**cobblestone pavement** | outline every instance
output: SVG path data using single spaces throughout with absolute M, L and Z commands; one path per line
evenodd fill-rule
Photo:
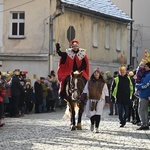
M 0 150 L 111 150 L 115 149 L 120 150 L 150 150 L 150 130 L 144 131 L 140 131 L 136 130 L 137 126 L 128 122 L 124 128 L 120 128 L 119 125 L 118 116 L 108 116 L 109 110 L 107 105 L 104 111 L 103 116 L 100 125 L 100 133 L 94 133 L 90 131 L 90 123 L 89 119 L 83 116 L 82 126 L 83 124 L 83 130 L 70 131 L 69 123 L 70 124 L 69 120 L 63 120 L 64 110 L 59 110 L 59 109 L 52 113 L 34 114 L 26 115 L 20 118 L 5 118 L 6 125 L 0 129 Z

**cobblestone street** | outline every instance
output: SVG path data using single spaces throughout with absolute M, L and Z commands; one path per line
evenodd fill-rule
M 90 123 L 89 119 L 84 116 L 82 120 L 83 130 L 79 131 L 70 131 L 69 124 L 70 124 L 69 120 L 64 120 L 63 117 L 65 109 L 59 110 L 58 108 L 55 112 L 51 113 L 35 114 L 25 115 L 24 117 L 16 118 L 5 118 L 5 126 L 0 129 L 0 150 L 110 150 L 114 149 L 121 150 L 125 149 L 128 150 L 146 150 L 150 149 L 150 130 L 145 130 L 140 131 L 136 130 L 137 126 L 128 122 L 124 128 L 120 128 L 119 125 L 118 116 L 109 116 L 108 105 L 104 110 L 103 116 L 100 125 L 100 133 L 94 133 L 90 131 Z

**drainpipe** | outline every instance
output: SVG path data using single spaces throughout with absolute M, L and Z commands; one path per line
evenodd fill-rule
M 49 67 L 48 70 L 50 74 L 50 70 L 53 70 L 53 20 L 58 17 L 62 15 L 63 13 L 64 15 L 64 5 L 62 5 L 61 13 L 55 14 L 52 15 L 49 20 L 50 24 L 49 31 Z
M 133 26 L 133 22 L 131 20 L 130 27 L 130 65 L 133 65 L 134 67 L 134 64 L 132 56 L 132 45 L 133 47 L 132 36 Z M 131 19 L 133 19 L 133 0 L 131 0 Z

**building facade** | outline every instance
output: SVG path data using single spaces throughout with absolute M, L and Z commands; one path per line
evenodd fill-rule
M 59 58 L 55 51 L 55 43 L 59 42 L 61 46 L 62 51 L 69 47 L 69 42 L 74 38 L 78 40 L 81 47 L 87 50 L 87 54 L 89 58 L 91 71 L 98 66 L 104 71 L 110 70 L 111 71 L 117 70 L 120 65 L 120 58 L 121 52 L 124 56 L 126 62 L 127 54 L 127 39 L 128 33 L 127 26 L 131 19 L 111 2 L 107 2 L 106 0 L 100 0 L 97 2 L 89 0 L 89 3 L 81 2 L 78 0 L 74 1 L 68 0 L 44 0 L 44 4 L 41 0 L 30 1 L 24 0 L 4 0 L 2 5 L 0 5 L 1 12 L 0 14 L 2 21 L 0 25 L 1 29 L 0 36 L 0 60 L 2 61 L 2 65 L 1 70 L 5 71 L 17 69 L 20 69 L 28 72 L 27 76 L 32 80 L 35 74 L 39 77 L 48 75 L 51 69 L 57 71 Z
M 140 61 L 144 56 L 144 50 L 146 47 L 149 51 L 150 53 L 150 40 L 149 36 L 150 30 L 150 22 L 148 18 L 149 18 L 149 12 L 150 1 L 148 0 L 140 1 L 142 0 L 133 0 L 133 5 L 132 10 L 134 23 L 133 21 L 133 38 L 132 36 L 133 42 L 132 40 L 133 44 L 132 51 L 133 51 L 132 55 L 134 60 L 134 66 L 136 67 Z M 131 0 L 113 0 L 111 1 L 127 14 L 130 16 L 131 14 Z M 130 34 L 129 32 L 128 41 L 128 51 L 130 48 Z M 130 28 L 129 29 L 130 31 Z M 129 56 L 128 57 L 129 59 Z
M 3 39 L 2 48 L 1 46 L 0 60 L 2 61 L 2 65 L 1 70 L 6 71 L 10 70 L 12 71 L 15 69 L 19 69 L 24 71 L 28 71 L 28 72 L 27 76 L 32 79 L 33 79 L 33 74 L 37 74 L 37 77 L 44 76 L 49 73 L 48 72 L 48 61 L 49 39 L 49 21 L 48 19 L 50 15 L 50 1 L 48 0 L 44 0 L 45 2 L 44 3 L 38 0 L 37 1 L 33 1 L 23 0 L 24 1 L 16 0 L 4 0 L 3 3 L 3 36 L 2 34 Z
M 3 45 L 1 44 L 3 44 L 2 39 L 3 31 L 2 33 L 3 27 L 3 12 L 2 14 L 3 10 L 3 0 L 0 0 L 0 49 L 1 49 Z

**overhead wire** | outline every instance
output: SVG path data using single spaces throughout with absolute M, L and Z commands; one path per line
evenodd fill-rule
M 22 3 L 22 4 L 9 8 L 2 11 L 0 11 L 0 13 L 2 13 L 6 11 L 8 11 L 15 8 L 25 5 L 29 3 L 31 3 L 37 0 L 32 0 L 25 3 Z

